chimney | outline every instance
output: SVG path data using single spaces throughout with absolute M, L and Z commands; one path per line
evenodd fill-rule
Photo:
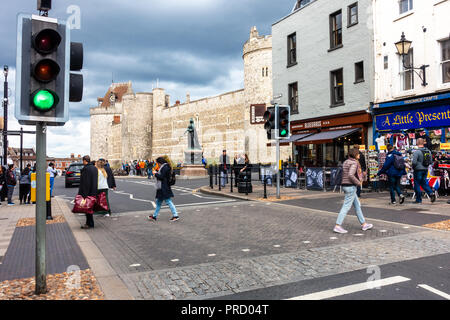
M 176 106 L 180 105 L 180 101 L 178 99 L 175 104 Z
M 74 157 L 74 153 L 71 153 L 70 158 L 73 159 Z

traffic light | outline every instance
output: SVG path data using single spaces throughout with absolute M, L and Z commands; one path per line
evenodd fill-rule
M 82 100 L 83 82 L 82 75 L 69 73 L 72 71 L 81 71 L 83 61 L 83 51 L 82 44 L 70 42 L 70 27 L 63 21 L 42 16 L 19 14 L 18 19 L 17 31 L 16 86 L 16 102 L 15 115 L 20 124 L 27 125 L 33 125 L 39 122 L 43 122 L 50 126 L 63 126 L 69 119 L 69 101 L 78 102 Z
M 266 112 L 264 113 L 263 117 L 265 121 L 264 126 L 265 131 L 266 129 L 268 141 L 272 139 L 272 130 L 275 130 L 275 107 L 271 106 L 273 107 L 268 107 Z
M 277 128 L 278 133 L 278 137 L 276 138 L 282 139 L 286 139 L 290 137 L 290 107 L 288 106 L 277 106 L 277 110 L 278 114 L 277 118 L 278 124 Z

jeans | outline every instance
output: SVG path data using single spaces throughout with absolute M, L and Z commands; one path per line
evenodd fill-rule
M 361 196 L 361 189 L 362 191 L 361 186 L 357 186 L 357 195 L 359 199 Z
M 220 175 L 221 177 L 221 186 L 224 187 L 225 187 L 225 185 L 228 181 L 228 172 L 226 171 L 221 171 Z
M 50 177 L 50 196 L 54 195 L 53 194 L 54 181 L 55 179 L 54 177 Z
M 396 202 L 395 193 L 396 191 L 399 197 L 402 195 L 402 194 L 399 183 L 400 183 L 400 181 L 401 177 L 395 176 L 389 176 L 388 179 L 389 177 L 390 188 L 391 202 Z
M 169 207 L 172 213 L 173 217 L 178 217 L 178 215 L 175 207 L 173 203 L 171 198 L 170 198 L 162 200 L 163 199 L 157 199 L 156 202 L 156 207 L 155 211 L 153 215 L 154 218 L 157 218 L 163 202 L 164 200 L 166 203 Z
M 338 216 L 336 224 L 341 226 L 349 210 L 351 209 L 352 205 L 354 205 L 358 219 L 361 224 L 365 224 L 365 221 L 361 208 L 360 202 L 357 195 L 357 187 L 355 186 L 343 186 L 343 190 L 345 194 L 344 204 L 343 205 Z
M 8 203 L 12 203 L 12 198 L 15 186 L 8 185 L 7 188 L 8 186 L 7 195 Z
M 416 202 L 421 203 L 422 201 L 422 193 L 420 189 L 421 186 L 425 192 L 430 196 L 434 193 L 428 184 L 428 183 L 426 179 L 427 175 L 427 171 L 414 171 L 414 188 L 416 196 Z
M 29 199 L 29 197 L 31 186 L 31 184 L 20 184 L 19 189 L 19 199 L 22 204 L 22 200 L 25 204 L 27 201 L 27 195 Z

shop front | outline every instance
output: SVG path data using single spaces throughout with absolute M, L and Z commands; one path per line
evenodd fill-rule
M 350 113 L 291 122 L 291 131 L 294 137 L 298 136 L 298 139 L 292 139 L 294 158 L 297 163 L 302 167 L 335 167 L 344 162 L 350 149 L 355 145 L 360 145 L 362 150 L 368 148 L 369 134 L 371 139 L 372 116 L 365 111 L 360 112 Z

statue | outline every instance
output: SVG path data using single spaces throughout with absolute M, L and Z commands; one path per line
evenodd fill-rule
M 188 148 L 185 152 L 185 161 L 187 164 L 194 165 L 201 165 L 202 163 L 202 150 L 200 145 L 198 141 L 198 136 L 195 128 L 194 121 L 191 117 L 190 122 L 190 123 L 187 129 L 184 134 L 188 133 Z

